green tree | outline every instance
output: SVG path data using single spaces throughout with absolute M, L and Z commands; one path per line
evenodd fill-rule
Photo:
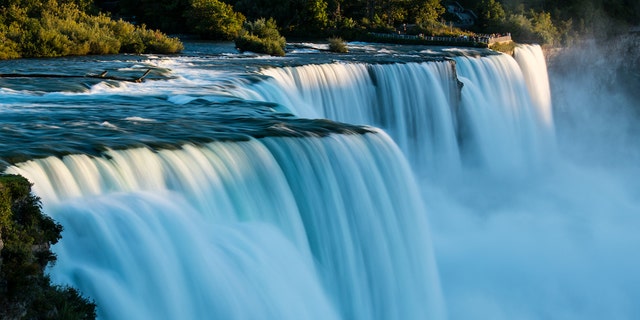
M 504 24 L 504 28 L 510 32 L 513 40 L 517 42 L 521 42 L 526 43 L 531 42 L 535 42 L 533 32 L 533 28 L 532 24 L 530 20 L 526 15 L 522 13 L 509 15 Z
M 240 13 L 234 11 L 232 6 L 217 0 L 192 0 L 190 6 L 184 14 L 191 31 L 194 32 L 207 39 L 219 39 L 230 40 L 237 37 L 245 21 L 245 17 Z
M 506 18 L 506 13 L 501 3 L 495 0 L 482 0 L 475 9 L 475 13 L 478 15 L 477 27 L 482 31 L 487 33 L 498 32 Z
M 525 14 L 511 14 L 506 20 L 504 26 L 505 30 L 510 30 L 513 39 L 518 42 L 531 43 L 537 43 L 543 45 L 554 45 L 559 44 L 562 36 L 559 30 L 553 22 L 551 18 L 551 14 L 547 12 L 536 12 L 530 9 L 529 12 Z M 566 28 L 570 28 L 570 21 L 562 25 Z
M 3 41 L 0 47 L 0 58 L 39 57 L 52 57 L 70 55 L 103 54 L 111 54 L 120 52 L 143 53 L 173 53 L 181 51 L 183 47 L 178 39 L 168 37 L 164 34 L 154 30 L 149 30 L 142 26 L 137 27 L 127 22 L 120 20 L 116 21 L 103 14 L 91 15 L 80 9 L 74 1 L 64 1 L 50 0 L 43 2 L 13 0 L 8 7 L 0 9 L 0 37 Z
M 61 238 L 62 226 L 42 213 L 39 198 L 31 194 L 29 182 L 21 176 L 7 175 L 0 175 L 0 237 L 0 319 L 96 319 L 96 305 L 82 296 L 73 288 L 52 285 L 49 278 L 44 272 L 45 268 L 57 258 L 49 248 Z
M 300 23 L 300 26 L 304 26 L 308 29 L 322 30 L 328 26 L 329 22 L 329 16 L 327 11 L 328 4 L 325 0 L 309 0 L 306 4 L 303 16 L 304 17 Z
M 286 39 L 279 33 L 276 22 L 273 18 L 267 19 L 262 18 L 251 22 L 246 22 L 238 37 L 235 41 L 236 47 L 241 51 L 249 51 L 259 53 L 264 53 L 276 56 L 285 56 Z
M 412 22 L 421 25 L 432 25 L 438 22 L 443 14 L 445 13 L 445 8 L 441 4 L 439 0 L 413 0 L 411 6 L 412 4 L 411 12 L 413 13 L 413 17 Z
M 552 21 L 550 13 L 544 12 L 533 12 L 532 10 L 531 15 L 532 29 L 533 33 L 536 37 L 539 43 L 544 44 L 553 45 L 558 43 L 560 39 L 560 35 L 558 30 Z

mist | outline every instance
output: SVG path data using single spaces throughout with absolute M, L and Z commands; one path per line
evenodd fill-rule
M 640 113 L 638 53 L 638 35 L 625 35 L 609 43 L 585 42 L 556 54 L 548 62 L 557 150 L 549 153 L 547 161 L 542 168 L 517 177 L 490 174 L 481 170 L 470 170 L 442 185 L 434 185 L 426 180 L 424 193 L 430 216 L 438 265 L 450 319 L 640 319 L 640 277 L 640 257 L 637 253 L 640 243 L 640 148 L 638 141 Z
M 581 163 L 608 166 L 635 166 L 640 155 L 640 147 L 636 141 L 639 133 L 638 122 L 640 118 L 640 55 L 640 34 L 629 33 L 606 42 L 590 41 L 583 41 L 573 48 L 565 50 L 552 59 L 550 66 L 550 83 L 553 91 L 555 118 L 557 125 L 557 136 L 565 155 Z

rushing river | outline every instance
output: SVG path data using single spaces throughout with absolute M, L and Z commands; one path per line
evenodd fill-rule
M 637 135 L 637 99 L 610 83 L 606 90 L 597 90 L 599 68 L 579 73 L 565 66 L 591 60 L 559 61 L 548 70 L 540 46 L 519 46 L 514 57 L 481 49 L 378 45 L 350 42 L 348 54 L 327 53 L 323 44 L 290 44 L 286 58 L 237 53 L 231 44 L 189 43 L 181 56 L 124 55 L 2 61 L 0 73 L 15 75 L 0 79 L 0 168 L 29 178 L 47 213 L 64 226 L 63 239 L 53 248 L 59 260 L 49 271 L 55 283 L 72 285 L 96 302 L 101 319 L 635 319 L 640 317 L 640 260 L 635 252 L 640 246 L 640 204 Z M 618 116 L 605 117 L 609 101 L 614 101 Z M 589 135 L 596 127 L 603 135 Z

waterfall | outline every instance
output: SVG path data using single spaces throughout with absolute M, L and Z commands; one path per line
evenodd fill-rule
M 540 99 L 535 100 L 530 97 L 537 92 L 531 92 L 524 77 L 522 70 L 515 60 L 506 54 L 476 58 L 456 57 L 458 78 L 464 83 L 461 106 L 459 114 L 463 147 L 466 152 L 466 160 L 473 165 L 477 165 L 491 172 L 513 174 L 534 169 L 547 159 L 552 150 L 552 128 L 546 117 L 539 117 L 539 110 L 550 107 L 548 103 L 539 106 Z
M 453 60 L 387 64 L 339 63 L 263 69 L 262 73 L 271 77 L 273 81 L 256 84 L 251 98 L 276 102 L 288 108 L 298 116 L 322 117 L 342 122 L 371 125 L 382 128 L 393 138 L 409 159 L 417 173 L 424 173 L 431 177 L 456 174 L 463 164 L 485 168 L 494 172 L 505 171 L 513 173 L 540 164 L 553 150 L 553 131 L 546 65 L 539 46 L 521 46 L 516 49 L 518 60 L 504 54 L 492 54 L 481 57 L 460 55 Z
M 421 168 L 431 173 L 456 170 L 460 164 L 460 157 L 456 139 L 456 121 L 455 112 L 458 96 L 458 87 L 452 61 L 436 61 L 421 63 L 373 64 L 340 63 L 264 69 L 261 73 L 271 76 L 275 84 L 271 83 L 264 87 L 257 86 L 256 89 L 266 100 L 275 101 L 288 107 L 298 116 L 305 116 L 310 109 L 317 116 L 347 123 L 364 124 L 380 127 L 390 134 L 412 163 L 419 163 Z
M 86 93 L 19 96 L 16 108 L 36 115 L 27 131 L 13 121 L 13 133 L 34 133 L 46 126 L 55 135 L 23 153 L 10 143 L 17 160 L 33 154 L 35 159 L 10 165 L 6 171 L 28 177 L 45 211 L 65 227 L 62 240 L 54 248 L 59 262 L 50 269 L 53 282 L 71 285 L 96 301 L 101 319 L 433 319 L 482 317 L 502 319 L 555 314 L 513 310 L 544 308 L 556 301 L 542 280 L 548 275 L 565 288 L 573 288 L 572 266 L 590 262 L 589 253 L 573 261 L 563 260 L 565 252 L 579 247 L 565 238 L 564 225 L 575 225 L 563 210 L 588 209 L 580 193 L 556 195 L 576 187 L 577 169 L 567 177 L 535 176 L 554 154 L 554 124 L 545 62 L 539 46 L 518 46 L 514 57 L 485 51 L 483 56 L 461 53 L 447 59 L 392 63 L 342 62 L 261 68 L 258 75 L 221 72 L 207 58 L 203 67 L 187 56 L 163 62 L 187 75 L 115 88 L 103 83 Z M 568 263 L 563 274 L 535 272 L 556 260 Z M 511 295 L 513 282 L 522 283 L 522 295 Z M 19 102 L 43 107 L 31 113 Z M 544 298 L 548 305 L 537 306 L 531 297 Z M 47 105 L 54 98 L 72 103 Z M 57 151 L 56 136 L 67 142 Z M 131 91 L 146 99 L 128 99 Z M 38 158 L 42 153 L 68 155 Z M 577 294 L 578 303 L 593 301 Z M 35 136 L 17 136 L 28 142 Z M 541 237 L 548 230 L 555 238 Z M 26 119 L 15 111 L 14 118 Z
M 539 117 L 547 126 L 553 126 L 551 96 L 547 71 L 546 61 L 542 51 L 539 45 L 522 45 L 515 48 L 514 57 L 521 69 L 529 91 Z
M 235 142 L 213 142 L 203 146 L 185 145 L 178 149 L 153 151 L 147 148 L 111 150 L 100 157 L 77 155 L 31 160 L 9 168 L 8 172 L 22 175 L 34 182 L 34 192 L 42 198 L 45 211 L 65 227 L 62 241 L 55 247 L 59 262 L 51 269 L 54 281 L 73 285 L 97 301 L 101 319 L 213 318 L 238 319 L 256 318 L 279 319 L 437 319 L 445 316 L 425 213 L 408 165 L 395 145 L 383 132 L 361 135 L 331 135 L 321 138 L 266 138 Z

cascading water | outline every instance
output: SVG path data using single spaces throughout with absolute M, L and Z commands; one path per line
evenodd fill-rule
M 276 102 L 290 108 L 294 114 L 301 116 L 312 115 L 349 123 L 366 124 L 382 127 L 390 134 L 413 163 L 420 163 L 420 168 L 432 173 L 445 171 L 450 172 L 459 168 L 460 157 L 456 139 L 456 111 L 458 102 L 459 90 L 452 61 L 435 61 L 426 63 L 384 64 L 341 63 L 265 69 L 260 72 L 273 77 L 276 87 L 275 91 L 272 83 L 260 84 L 255 87 L 262 99 Z
M 459 79 L 464 83 L 460 114 L 461 132 L 463 147 L 466 152 L 466 160 L 470 163 L 487 169 L 495 174 L 499 173 L 514 174 L 535 168 L 552 152 L 552 128 L 549 119 L 539 116 L 538 110 L 543 113 L 549 113 L 550 103 L 543 98 L 531 99 L 533 93 L 525 81 L 520 66 L 508 55 L 492 55 L 478 58 L 460 57 L 456 58 Z M 545 81 L 546 72 L 540 71 L 538 77 L 530 75 L 537 83 Z M 542 59 L 543 64 L 535 65 L 538 70 L 547 70 Z M 545 87 L 542 83 L 538 87 Z M 548 91 L 548 80 L 546 86 Z
M 300 116 L 314 115 L 344 122 L 373 125 L 383 128 L 391 135 L 414 165 L 418 173 L 426 172 L 430 177 L 445 173 L 451 175 L 460 170 L 461 161 L 478 164 L 498 172 L 509 166 L 512 173 L 542 161 L 551 150 L 552 136 L 548 82 L 544 60 L 540 61 L 541 51 L 539 46 L 524 46 L 524 50 L 537 59 L 532 62 L 529 56 L 520 59 L 525 67 L 527 62 L 533 65 L 522 69 L 514 59 L 504 54 L 479 57 L 458 56 L 452 60 L 417 63 L 372 65 L 343 63 L 265 69 L 260 72 L 272 77 L 276 87 L 271 84 L 258 84 L 255 89 L 262 100 L 279 102 Z M 528 70 L 526 81 L 522 70 Z M 460 90 L 458 81 L 465 85 Z M 536 99 L 532 101 L 531 94 L 536 94 Z M 546 95 L 537 96 L 546 89 Z
M 65 226 L 62 242 L 54 247 L 60 261 L 50 270 L 54 281 L 74 286 L 97 301 L 101 319 L 217 318 L 318 319 L 636 319 L 640 315 L 636 249 L 640 242 L 635 229 L 640 226 L 637 177 L 640 170 L 629 160 L 623 168 L 591 167 L 563 159 L 565 149 L 593 151 L 589 140 L 568 133 L 572 115 L 588 125 L 589 116 L 580 108 L 608 97 L 582 93 L 579 87 L 565 86 L 572 78 L 548 75 L 540 46 L 517 47 L 514 58 L 486 50 L 453 49 L 395 52 L 396 47 L 358 55 L 307 58 L 304 54 L 282 59 L 189 57 L 155 58 L 134 64 L 174 70 L 174 78 L 135 84 L 95 83 L 87 93 L 36 92 L 2 89 L 2 133 L 3 164 L 12 164 L 7 171 L 26 175 L 43 201 L 45 211 Z M 383 62 L 367 59 L 384 54 Z M 555 139 L 556 131 L 562 135 L 557 149 Z M 327 118 L 345 123 L 305 119 Z M 580 80 L 596 80 L 580 73 Z M 410 171 L 420 174 L 416 183 Z
M 514 52 L 514 57 L 521 69 L 525 79 L 530 97 L 534 103 L 538 116 L 545 125 L 551 127 L 553 126 L 553 121 L 551 95 L 549 85 L 549 80 L 545 58 L 539 45 L 530 45 L 528 46 L 519 46 Z
M 54 280 L 75 285 L 98 302 L 101 317 L 112 319 L 207 318 L 332 319 L 443 318 L 444 312 L 425 214 L 408 167 L 391 141 L 382 133 L 363 135 L 332 135 L 322 138 L 266 138 L 241 142 L 210 143 L 202 147 L 185 145 L 181 149 L 153 152 L 147 148 L 108 152 L 100 158 L 78 155 L 29 161 L 7 170 L 37 182 L 33 189 L 43 200 L 46 211 L 65 226 L 63 245 L 57 252 L 60 261 L 54 269 Z

